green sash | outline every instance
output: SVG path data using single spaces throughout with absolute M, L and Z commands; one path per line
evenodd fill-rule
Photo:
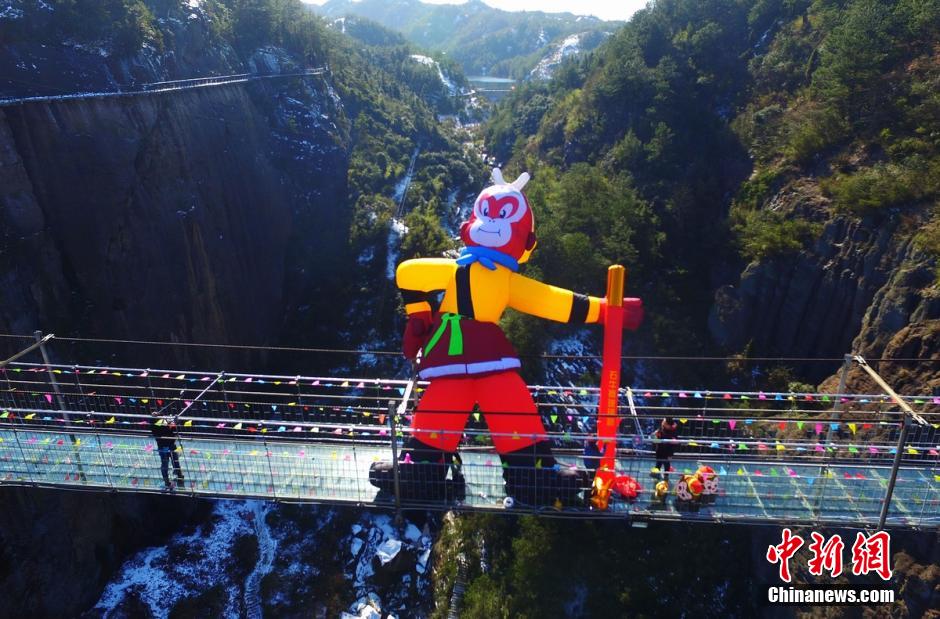
M 463 334 L 460 326 L 461 314 L 443 313 L 441 324 L 431 338 L 424 350 L 424 355 L 427 356 L 441 338 L 448 325 L 451 325 L 450 338 L 448 348 L 448 356 L 457 356 L 463 354 Z

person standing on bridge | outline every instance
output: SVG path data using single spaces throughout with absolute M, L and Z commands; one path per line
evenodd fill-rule
M 660 428 L 655 431 L 654 436 L 657 440 L 655 456 L 656 456 L 656 464 L 653 470 L 653 475 L 660 474 L 664 480 L 668 480 L 668 475 L 670 468 L 670 459 L 674 455 L 676 448 L 674 441 L 678 435 L 678 426 L 673 417 L 665 417 L 661 423 Z
M 521 503 L 545 505 L 576 503 L 578 494 L 592 484 L 585 472 L 556 464 L 544 426 L 527 386 L 518 373 L 520 360 L 498 323 L 506 307 L 546 319 L 573 324 L 605 324 L 606 300 L 579 294 L 531 279 L 518 273 L 521 264 L 527 261 L 536 244 L 533 212 L 522 190 L 530 176 L 525 173 L 508 184 L 497 167 L 492 174 L 494 185 L 484 188 L 475 201 L 470 219 L 461 226 L 460 234 L 465 246 L 457 260 L 438 258 L 412 259 L 399 264 L 395 279 L 402 293 L 408 320 L 403 340 L 403 353 L 412 360 L 420 356 L 418 376 L 431 382 L 418 405 L 412 423 L 412 433 L 403 450 L 404 465 L 399 467 L 402 496 L 427 498 L 409 487 L 442 488 L 469 415 L 478 404 L 488 424 L 495 449 L 501 456 L 506 493 Z M 391 462 L 376 462 L 370 470 L 370 483 L 386 491 L 393 489 Z M 637 330 L 644 316 L 641 299 L 624 299 L 624 329 Z M 444 292 L 439 311 L 433 313 L 430 301 L 438 290 Z
M 169 478 L 169 462 L 172 458 L 177 487 L 184 487 L 184 478 L 181 468 L 176 444 L 177 434 L 177 426 L 175 422 L 175 418 L 171 416 L 161 417 L 158 411 L 153 411 L 151 421 L 151 432 L 156 441 L 161 462 L 161 471 L 166 490 L 173 490 L 174 487 Z

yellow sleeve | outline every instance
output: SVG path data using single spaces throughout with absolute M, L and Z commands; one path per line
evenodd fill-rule
M 509 306 L 519 311 L 558 322 L 579 323 L 595 323 L 599 321 L 601 299 L 574 293 L 568 290 L 543 283 L 514 273 L 510 280 Z
M 408 260 L 400 264 L 396 270 L 396 283 L 401 291 L 405 304 L 406 313 L 410 315 L 417 312 L 430 311 L 431 307 L 427 300 L 430 292 L 447 288 L 449 282 L 453 279 L 456 265 L 453 260 L 441 258 L 424 258 Z

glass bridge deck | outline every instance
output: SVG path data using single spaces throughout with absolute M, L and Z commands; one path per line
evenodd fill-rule
M 637 478 L 643 489 L 636 501 L 614 500 L 606 512 L 593 511 L 586 508 L 543 509 L 548 515 L 578 517 L 619 517 L 637 520 L 679 520 L 751 523 L 827 524 L 854 527 L 877 524 L 891 466 L 829 464 L 770 460 L 750 461 L 729 456 L 677 456 L 671 481 L 705 463 L 719 472 L 719 491 L 714 503 L 683 510 L 672 493 L 663 505 L 652 501 L 651 459 L 640 456 L 619 458 L 618 470 Z M 186 438 L 180 437 L 179 453 L 186 484 L 174 493 L 210 498 L 260 498 L 280 501 L 391 507 L 393 500 L 368 483 L 368 470 L 373 461 L 392 458 L 390 445 L 347 441 L 325 442 L 268 438 Z M 113 431 L 69 433 L 40 428 L 0 426 L 0 485 L 29 486 L 108 491 L 161 492 L 164 487 L 156 445 L 150 435 Z M 901 466 L 889 511 L 887 526 L 930 529 L 940 527 L 940 468 L 930 464 Z M 458 503 L 402 504 L 406 508 L 503 510 L 504 492 L 499 455 L 484 449 L 462 450 L 467 487 L 465 500 Z M 563 465 L 576 465 L 577 456 L 560 456 Z M 511 511 L 528 511 L 518 506 Z

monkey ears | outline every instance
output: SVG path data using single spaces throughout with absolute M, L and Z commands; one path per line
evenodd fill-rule
M 511 184 L 516 190 L 521 192 L 524 187 L 531 177 L 527 172 L 523 172 L 516 180 L 511 183 L 506 183 L 502 175 L 500 168 L 493 168 L 492 173 L 492 179 L 495 184 L 500 185 Z

